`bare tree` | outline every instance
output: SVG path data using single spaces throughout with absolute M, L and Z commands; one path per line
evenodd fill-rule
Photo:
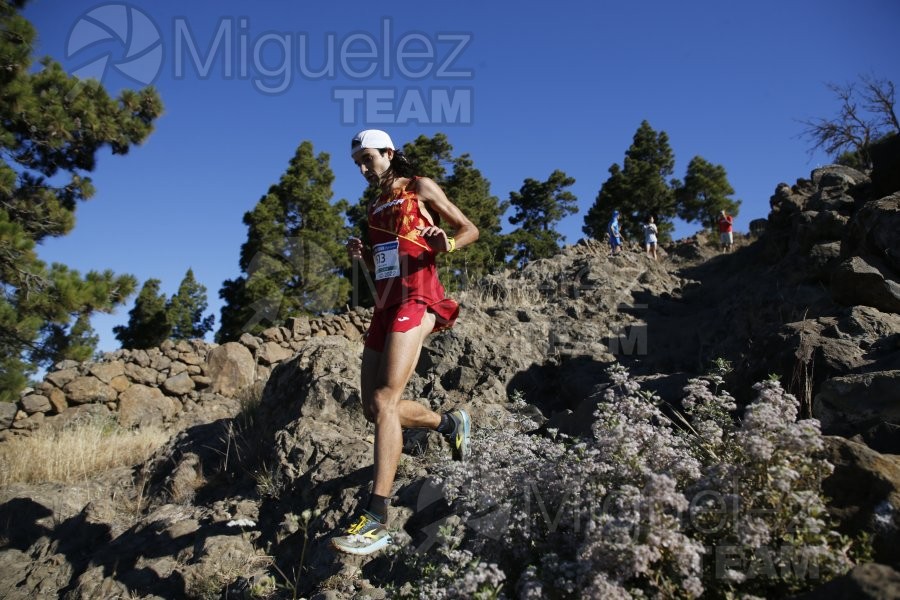
M 826 84 L 840 102 L 840 108 L 837 116 L 829 119 L 819 118 L 799 121 L 806 127 L 800 135 L 809 139 L 813 143 L 810 152 L 820 149 L 835 157 L 847 152 L 855 154 L 866 168 L 871 168 L 869 149 L 872 143 L 890 134 L 900 133 L 900 125 L 895 110 L 895 86 L 893 82 L 868 75 L 863 75 L 859 82 L 842 85 L 831 83 Z
M 860 78 L 865 86 L 862 95 L 865 105 L 865 109 L 876 116 L 879 120 L 878 125 L 889 130 L 888 133 L 900 133 L 900 125 L 895 110 L 895 84 L 888 80 L 877 80 L 870 76 L 864 76 Z

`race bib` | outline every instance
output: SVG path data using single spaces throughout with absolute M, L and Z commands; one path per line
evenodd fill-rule
M 375 279 L 380 280 L 400 276 L 399 247 L 399 240 L 373 245 L 373 258 L 375 266 Z

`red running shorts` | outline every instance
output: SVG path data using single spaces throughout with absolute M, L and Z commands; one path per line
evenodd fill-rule
M 387 308 L 375 311 L 365 339 L 365 347 L 369 348 L 378 352 L 383 352 L 389 334 L 393 332 L 406 332 L 420 325 L 427 310 L 434 313 L 436 317 L 433 333 L 452 327 L 457 319 L 459 311 L 459 305 L 451 299 L 445 298 L 428 306 L 425 302 L 418 300 L 411 300 L 399 303 Z

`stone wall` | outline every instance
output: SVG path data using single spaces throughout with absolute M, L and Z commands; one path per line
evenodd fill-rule
M 220 345 L 197 339 L 175 342 L 168 340 L 159 347 L 147 349 L 124 349 L 104 354 L 100 360 L 87 362 L 65 361 L 56 364 L 36 387 L 24 389 L 17 403 L 0 403 L 0 441 L 15 435 L 26 434 L 43 426 L 62 426 L 74 419 L 90 415 L 113 415 L 122 426 L 132 427 L 147 423 L 172 423 L 178 416 L 218 397 L 234 398 L 254 382 L 266 380 L 275 366 L 292 357 L 308 338 L 336 335 L 352 340 L 361 340 L 371 317 L 371 310 L 357 308 L 341 314 L 291 318 L 282 326 L 269 328 L 257 336 L 246 333 L 237 341 Z

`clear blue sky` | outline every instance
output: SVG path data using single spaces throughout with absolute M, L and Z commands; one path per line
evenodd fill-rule
M 331 155 L 335 197 L 356 201 L 365 185 L 348 156 L 349 140 L 358 129 L 386 128 L 399 145 L 422 134 L 447 133 L 457 155 L 467 151 L 502 200 L 528 177 L 543 180 L 556 168 L 575 178 L 580 211 L 560 225 L 568 244 L 580 239 L 582 222 L 613 162 L 620 163 L 642 119 L 669 135 L 679 179 L 695 154 L 723 167 L 743 204 L 735 225 L 742 231 L 753 218 L 765 217 L 775 184 L 805 176 L 829 157 L 809 154 L 797 119 L 834 115 L 837 106 L 825 82 L 849 83 L 865 72 L 900 83 L 900 3 L 894 1 L 767 0 L 752 2 L 693 1 L 499 2 L 326 2 L 209 0 L 117 2 L 32 0 L 24 12 L 38 30 L 37 54 L 57 58 L 70 73 L 94 73 L 111 92 L 152 82 L 160 92 L 166 110 L 148 140 L 125 156 L 102 155 L 93 174 L 97 195 L 77 208 L 77 227 L 68 236 L 47 242 L 39 249 L 42 260 L 62 262 L 83 272 L 106 269 L 161 280 L 164 293 L 173 294 L 189 266 L 207 288 L 211 311 L 219 318 L 218 290 L 224 280 L 239 276 L 238 255 L 247 233 L 241 218 L 280 177 L 301 140 Z M 131 303 L 112 314 L 94 318 L 102 351 L 118 348 L 111 327 L 126 322 Z M 690 235 L 696 228 L 680 225 L 675 234 Z

